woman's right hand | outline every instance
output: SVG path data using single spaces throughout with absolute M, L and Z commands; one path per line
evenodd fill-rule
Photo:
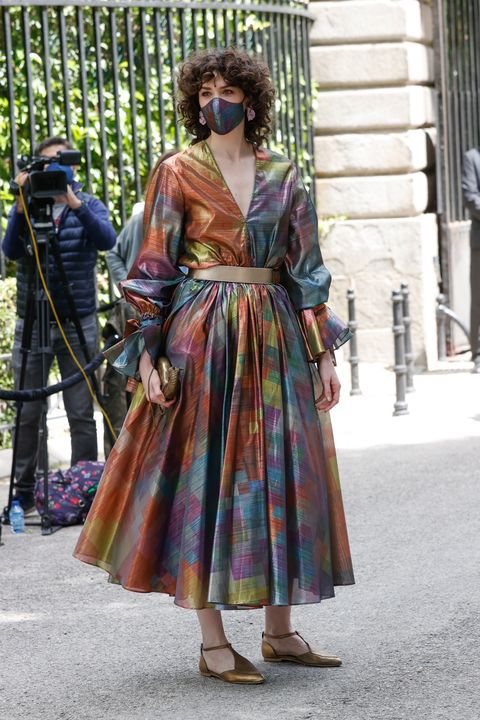
M 154 368 L 152 360 L 146 348 L 142 353 L 139 364 L 139 371 L 144 389 L 146 398 L 150 402 L 160 405 L 165 408 L 169 407 L 174 404 L 175 400 L 167 402 L 161 388 L 160 378 L 156 369 Z

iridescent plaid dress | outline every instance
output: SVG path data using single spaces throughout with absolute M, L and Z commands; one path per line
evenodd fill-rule
M 145 236 L 143 246 L 123 288 L 126 297 L 142 317 L 138 328 L 127 336 L 115 364 L 118 370 L 134 377 L 141 352 L 146 346 L 154 359 L 163 353 L 182 371 L 179 398 L 160 425 L 158 409 L 148 403 L 140 383 L 120 435 L 108 459 L 100 486 L 75 550 L 75 557 L 105 569 L 113 581 L 132 591 L 167 593 L 185 608 L 238 608 L 313 603 L 334 596 L 334 586 L 354 583 L 330 420 L 327 413 L 318 413 L 314 404 L 314 361 L 326 349 L 337 347 L 349 338 L 349 331 L 326 306 L 330 279 L 319 252 L 316 213 L 292 162 L 266 149 L 256 149 L 256 179 L 248 216 L 244 217 L 229 190 L 206 142 L 201 142 L 162 163 L 148 188 L 145 207 Z M 216 264 L 279 269 L 281 284 L 250 284 L 191 279 L 180 268 L 208 268 Z

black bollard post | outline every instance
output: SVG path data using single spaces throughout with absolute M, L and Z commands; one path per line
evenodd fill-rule
M 360 395 L 361 391 L 359 385 L 359 362 L 356 330 L 358 326 L 356 319 L 355 302 L 355 293 L 353 289 L 349 289 L 347 292 L 348 308 L 348 324 L 349 328 L 352 333 L 352 337 L 349 344 L 350 354 L 349 360 L 351 368 L 351 386 L 350 395 Z
M 444 312 L 445 295 L 439 294 L 437 297 L 436 320 L 437 318 L 437 338 L 438 360 L 443 361 L 447 360 L 447 351 L 446 328 L 446 316 Z
M 400 285 L 402 297 L 402 306 L 403 322 L 405 330 L 405 351 L 406 373 L 406 392 L 413 392 L 414 390 L 413 380 L 414 358 L 412 346 L 411 329 L 411 320 L 409 306 L 409 292 L 408 285 L 404 283 Z
M 405 329 L 403 321 L 403 297 L 401 291 L 392 291 L 393 320 L 394 346 L 395 358 L 394 371 L 396 375 L 396 400 L 393 413 L 394 416 L 408 414 L 408 406 L 405 399 L 406 385 L 405 342 Z

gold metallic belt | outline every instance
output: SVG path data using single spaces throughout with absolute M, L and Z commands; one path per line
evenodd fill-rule
M 251 283 L 264 284 L 279 283 L 278 272 L 270 268 L 231 266 L 216 265 L 208 268 L 193 268 L 188 270 L 188 277 L 196 279 L 224 282 Z

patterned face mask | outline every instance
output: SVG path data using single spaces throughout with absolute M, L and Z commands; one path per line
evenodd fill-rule
M 227 134 L 240 124 L 245 116 L 245 111 L 243 105 L 243 101 L 236 103 L 227 101 L 222 98 L 214 97 L 201 110 L 208 126 L 212 131 L 220 135 Z

